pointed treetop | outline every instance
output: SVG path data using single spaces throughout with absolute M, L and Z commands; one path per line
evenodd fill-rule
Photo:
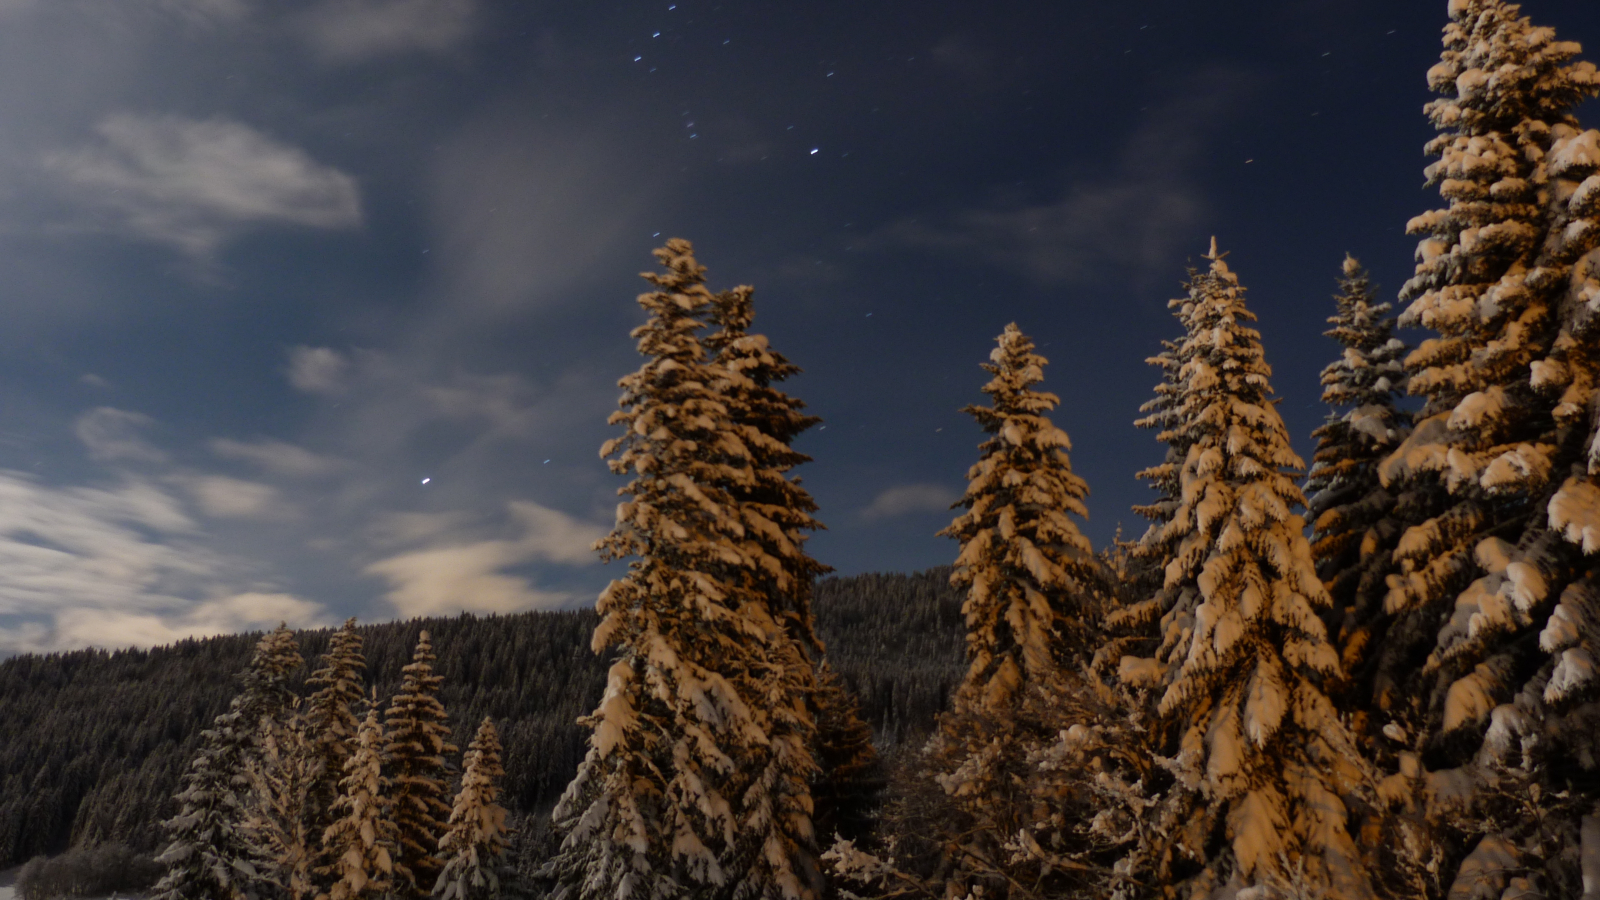
M 1210 240 L 1209 252 L 1202 257 L 1210 261 L 1210 272 L 1217 275 L 1231 276 L 1231 272 L 1224 260 L 1230 253 L 1223 251 L 1219 251 L 1216 238 L 1213 234 Z

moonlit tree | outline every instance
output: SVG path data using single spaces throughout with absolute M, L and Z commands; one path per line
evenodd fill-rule
M 589 752 L 553 815 L 564 836 L 561 851 L 542 871 L 559 882 L 558 896 L 591 898 L 760 897 L 811 898 L 821 887 L 813 857 L 808 784 L 814 773 L 805 696 L 791 690 L 802 652 L 790 619 L 770 605 L 767 588 L 785 572 L 769 551 L 772 535 L 751 535 L 745 502 L 760 486 L 755 458 L 728 396 L 734 373 L 710 362 L 700 334 L 716 303 L 688 242 L 676 238 L 655 253 L 666 271 L 643 276 L 656 288 L 638 299 L 650 318 L 633 333 L 645 363 L 619 383 L 624 391 L 611 421 L 625 430 L 601 450 L 617 474 L 630 474 L 613 532 L 598 545 L 606 558 L 633 557 L 627 576 L 611 583 L 599 597 L 595 651 L 616 653 L 601 705 L 585 722 L 593 729 Z
M 1344 798 L 1362 789 L 1365 778 L 1349 736 L 1320 684 L 1339 673 L 1339 660 L 1316 610 L 1330 603 L 1315 568 L 1297 509 L 1304 503 L 1294 478 L 1301 466 L 1275 407 L 1260 341 L 1240 283 L 1212 242 L 1208 270 L 1191 275 L 1187 296 L 1170 302 L 1187 333 L 1177 344 L 1167 444 L 1183 453 L 1176 474 L 1179 504 L 1159 527 L 1158 545 L 1172 547 L 1159 594 L 1126 611 L 1128 620 L 1153 623 L 1154 657 L 1125 656 L 1119 665 L 1122 680 L 1154 691 L 1157 714 L 1170 724 L 1178 775 L 1205 799 L 1182 824 L 1186 854 L 1205 861 L 1201 870 L 1188 874 L 1186 892 L 1204 894 L 1224 885 L 1274 887 L 1293 878 L 1307 879 L 1331 895 L 1355 897 L 1369 894 L 1348 828 Z M 1217 833 L 1227 834 L 1221 847 L 1210 842 Z

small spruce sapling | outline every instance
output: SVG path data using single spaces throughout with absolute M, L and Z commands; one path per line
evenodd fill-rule
M 446 830 L 439 843 L 439 854 L 446 861 L 432 890 L 434 900 L 494 900 L 501 895 L 503 882 L 508 875 L 503 858 L 509 833 L 506 824 L 507 810 L 498 803 L 500 793 L 499 780 L 505 775 L 501 763 L 501 745 L 492 719 L 485 717 L 466 753 L 460 790 L 456 795 Z
M 326 869 L 318 873 L 331 885 L 317 900 L 386 900 L 405 887 L 406 880 L 397 867 L 399 833 L 393 817 L 390 779 L 383 775 L 384 731 L 375 702 L 359 729 L 354 749 L 345 764 L 333 810 L 333 821 L 322 837 Z

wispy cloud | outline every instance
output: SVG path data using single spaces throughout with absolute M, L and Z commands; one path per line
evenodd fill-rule
M 185 19 L 194 24 L 207 25 L 228 23 L 240 20 L 247 16 L 250 11 L 250 4 L 245 0 L 156 0 L 157 7 Z
M 200 508 L 207 515 L 218 518 L 274 521 L 295 518 L 295 513 L 288 505 L 278 490 L 270 485 L 218 475 L 196 475 L 192 476 L 178 476 L 177 480 L 189 491 Z
M 347 356 L 334 349 L 323 347 L 296 346 L 290 349 L 287 375 L 291 386 L 303 392 L 313 394 L 335 394 L 342 390 L 352 369 L 351 362 Z
M 26 639 L 38 645 L 28 649 L 46 650 L 64 647 L 98 646 L 112 648 L 169 644 L 182 639 L 266 629 L 284 622 L 295 628 L 313 628 L 331 625 L 336 621 L 322 605 L 290 594 L 245 592 L 196 603 L 166 615 L 86 608 L 68 608 L 56 616 L 54 627 L 47 632 L 35 630 Z M 48 643 L 40 642 L 47 635 Z
M 387 600 L 402 617 L 454 613 L 462 611 L 507 612 L 558 606 L 572 599 L 568 593 L 537 589 L 526 578 L 506 573 L 507 569 L 536 562 L 564 565 L 583 565 L 595 563 L 591 545 L 604 534 L 604 529 L 535 503 L 514 500 L 508 505 L 511 518 L 521 533 L 514 537 L 459 543 L 432 544 L 440 535 L 431 526 L 448 525 L 438 518 L 427 519 L 409 518 L 387 534 L 406 532 L 426 534 L 432 539 L 428 545 L 373 562 L 365 571 L 390 583 Z
M 865 520 L 875 520 L 917 513 L 947 511 L 960 497 L 959 493 L 943 485 L 924 483 L 891 487 L 878 494 L 868 506 L 861 510 L 860 515 Z
M 324 60 L 343 63 L 364 61 L 375 57 L 408 52 L 441 53 L 458 47 L 472 32 L 477 12 L 476 0 L 325 0 L 298 18 L 298 29 L 312 49 Z
M 251 581 L 248 565 L 205 548 L 201 530 L 176 497 L 148 481 L 130 480 L 112 487 L 52 487 L 25 473 L 0 471 L 0 616 L 13 624 L 0 627 L 0 653 L 59 649 L 95 644 L 115 647 L 163 643 L 189 635 L 217 634 L 289 620 L 294 625 L 317 625 L 326 619 L 318 604 L 273 591 L 230 590 L 227 586 Z
M 345 461 L 315 453 L 290 443 L 269 439 L 247 442 L 224 438 L 210 441 L 211 451 L 220 458 L 248 462 L 271 474 L 293 478 L 318 478 L 334 474 L 348 467 Z
M 562 376 L 555 384 L 542 385 L 519 373 L 490 374 L 455 368 L 440 372 L 426 362 L 372 350 L 341 351 L 331 347 L 292 347 L 286 375 L 291 385 L 302 392 L 327 396 L 340 410 L 327 427 L 340 432 L 339 439 L 370 449 L 375 446 L 387 455 L 413 433 L 447 421 L 464 434 L 477 434 L 477 440 L 530 437 L 536 430 L 553 426 L 553 417 L 566 414 L 568 404 L 597 409 L 609 407 L 612 379 L 607 376 L 590 381 L 587 375 Z
M 143 439 L 141 432 L 153 424 L 153 420 L 144 414 L 108 407 L 99 407 L 79 417 L 75 425 L 75 433 L 85 446 L 93 459 L 104 461 L 125 461 L 160 463 L 167 460 L 166 454 Z
M 303 151 L 273 139 L 241 123 L 223 119 L 197 120 L 173 116 L 150 116 L 120 113 L 105 117 L 96 128 L 99 140 L 78 148 L 53 152 L 44 158 L 45 168 L 59 178 L 70 196 L 94 218 L 90 226 L 170 245 L 194 257 L 206 257 L 244 230 L 267 225 L 288 225 L 327 229 L 351 228 L 362 223 L 361 204 L 355 179 L 337 169 L 318 163 Z

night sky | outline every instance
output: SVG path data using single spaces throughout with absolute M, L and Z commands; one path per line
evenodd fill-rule
M 1132 473 L 1162 456 L 1153 434 L 1131 426 L 1159 375 L 1143 361 L 1176 332 L 1166 304 L 1215 234 L 1257 311 L 1283 414 L 1303 455 L 1323 414 L 1316 374 L 1337 352 L 1321 333 L 1344 252 L 1361 257 L 1390 300 L 1412 268 L 1406 220 L 1440 202 L 1423 184 L 1425 71 L 1437 61 L 1445 0 L 1031 3 L 687 0 L 563 3 L 510 0 L 0 0 L 0 652 L 118 646 L 251 628 L 584 605 L 623 564 L 599 565 L 588 545 L 610 525 L 619 484 L 597 456 L 620 377 L 640 364 L 629 335 L 652 248 L 677 235 L 692 240 L 715 289 L 754 284 L 758 330 L 807 372 L 788 387 L 827 423 L 800 440 L 816 461 L 801 471 L 828 527 L 809 546 L 840 573 L 913 570 L 951 561 L 955 544 L 938 536 L 983 436 L 959 407 L 978 401 L 992 339 L 1013 319 L 1038 342 L 1090 497 L 1086 531 L 1097 544 L 1143 528 L 1129 508 L 1150 494 Z M 1600 50 L 1600 21 L 1590 0 L 1528 0 L 1523 11 L 1566 38 Z

